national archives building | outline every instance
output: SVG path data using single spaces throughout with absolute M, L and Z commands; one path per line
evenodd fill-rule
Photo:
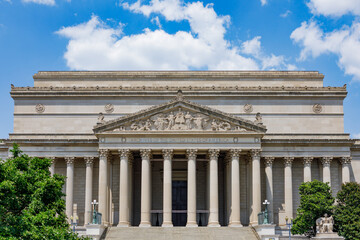
M 316 179 L 330 183 L 334 196 L 344 182 L 360 181 L 360 141 L 351 138 L 344 130 L 343 102 L 347 94 L 346 86 L 339 87 L 323 86 L 323 74 L 310 71 L 222 71 L 90 72 L 39 72 L 34 74 L 34 87 L 11 87 L 11 96 L 14 101 L 14 130 L 0 145 L 1 157 L 6 159 L 13 142 L 18 143 L 23 151 L 31 156 L 52 158 L 51 173 L 66 175 L 66 213 L 69 217 L 77 214 L 80 226 L 91 222 L 92 201 L 97 200 L 103 223 L 107 226 L 235 226 L 257 225 L 258 213 L 264 210 L 263 200 L 269 200 L 270 220 L 279 226 L 284 225 L 286 217 L 294 218 L 299 204 L 298 188 L 301 183 Z

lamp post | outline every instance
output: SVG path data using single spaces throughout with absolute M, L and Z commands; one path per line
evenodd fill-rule
M 263 203 L 263 205 L 265 205 L 264 219 L 263 224 L 269 224 L 269 221 L 268 216 L 269 218 L 268 211 L 268 205 L 271 203 L 267 200 L 266 199 Z
M 293 224 L 293 220 L 291 219 L 290 218 L 290 222 L 287 216 L 285 219 L 286 221 L 286 226 L 288 227 L 289 231 L 289 240 L 291 240 L 291 229 Z
M 96 207 L 98 204 L 99 203 L 95 200 L 92 200 L 94 201 L 90 204 L 93 205 L 93 217 L 92 224 L 97 224 L 97 216 Z
M 73 228 L 73 232 L 75 233 L 75 227 L 77 226 L 78 222 L 78 216 L 76 215 L 77 216 L 72 216 L 70 217 L 71 221 L 71 224 Z

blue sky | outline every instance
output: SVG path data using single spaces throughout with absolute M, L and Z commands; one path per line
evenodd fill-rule
M 33 86 L 32 75 L 41 70 L 189 70 L 215 70 L 220 69 L 239 70 L 316 70 L 325 74 L 324 86 L 341 86 L 346 83 L 348 87 L 348 96 L 344 102 L 345 120 L 345 132 L 351 133 L 353 137 L 360 138 L 359 109 L 360 93 L 360 0 L 354 0 L 226 0 L 200 1 L 162 0 L 143 1 L 125 0 L 121 1 L 49 0 L 0 0 L 0 93 L 2 119 L 0 127 L 0 138 L 7 138 L 12 129 L 13 102 L 9 94 L 11 84 L 18 86 Z

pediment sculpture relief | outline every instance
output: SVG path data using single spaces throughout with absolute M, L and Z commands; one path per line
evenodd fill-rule
M 240 131 L 247 131 L 246 129 L 242 128 L 231 123 L 220 119 L 216 119 L 206 115 L 200 112 L 193 112 L 189 110 L 183 110 L 180 106 L 177 110 L 169 111 L 165 113 L 161 113 L 155 114 L 145 119 L 129 123 L 126 123 L 115 129 L 114 131 L 177 131 L 199 131 L 203 130 L 214 131 L 229 131 L 233 130 Z

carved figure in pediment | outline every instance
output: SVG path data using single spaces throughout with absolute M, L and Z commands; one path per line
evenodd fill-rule
M 203 130 L 203 127 L 204 119 L 200 114 L 196 114 L 198 115 L 193 119 L 194 121 L 195 126 L 196 130 Z
M 185 116 L 185 123 L 188 130 L 191 130 L 192 128 L 191 123 L 193 119 L 193 117 L 188 111 Z
M 246 129 L 239 127 L 241 126 L 236 126 L 235 129 L 237 131 L 244 132 L 248 131 Z
M 138 131 L 141 127 L 139 124 L 134 122 L 135 123 L 132 123 L 130 127 L 132 129 L 130 130 Z
M 146 121 L 141 123 L 141 127 L 137 130 L 142 131 L 147 131 L 151 130 L 151 126 L 152 124 L 150 120 L 149 119 L 147 120 Z
M 156 119 L 154 122 L 154 124 L 157 130 L 164 130 L 165 128 L 166 122 L 167 124 L 167 119 L 165 118 L 163 114 L 160 114 Z
M 180 108 L 179 111 L 176 115 L 175 118 L 175 125 L 173 127 L 174 129 L 179 130 L 186 130 L 185 119 L 184 113 L 183 113 Z
M 98 116 L 97 124 L 101 124 L 105 122 L 104 120 L 104 116 L 102 112 L 100 112 Z
M 172 111 L 168 116 L 167 118 L 168 122 L 168 125 L 167 130 L 171 130 L 173 127 L 175 123 L 175 116 Z
M 211 129 L 214 131 L 226 131 L 231 129 L 231 125 L 229 123 L 225 122 L 220 122 L 214 119 L 213 120 L 211 124 Z

